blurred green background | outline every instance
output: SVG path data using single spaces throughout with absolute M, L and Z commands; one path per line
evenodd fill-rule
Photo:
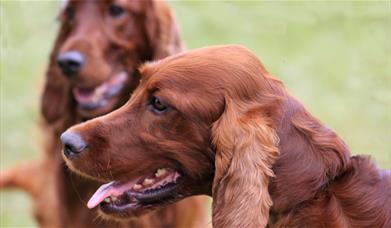
M 255 51 L 268 70 L 283 81 L 292 94 L 299 98 L 313 114 L 344 138 L 354 154 L 371 154 L 381 168 L 391 169 L 391 7 L 389 1 L 378 2 L 188 2 L 170 2 L 175 12 L 182 31 L 184 41 L 188 49 L 214 44 L 240 43 Z M 48 57 L 58 25 L 56 18 L 59 8 L 58 1 L 25 1 L 21 2 L 0 0 L 0 78 L 1 112 L 0 163 L 2 171 L 21 160 L 38 157 L 43 139 L 40 135 L 39 122 L 39 99 Z M 0 191 L 0 227 L 36 226 L 30 214 L 30 202 L 25 194 L 17 191 Z

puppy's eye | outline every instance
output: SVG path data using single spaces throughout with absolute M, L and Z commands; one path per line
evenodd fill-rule
M 118 17 L 125 13 L 125 9 L 122 7 L 118 5 L 112 4 L 111 4 L 108 9 L 108 12 L 110 16 L 114 17 Z
M 155 96 L 151 98 L 151 104 L 153 111 L 157 113 L 161 113 L 167 110 L 168 107 L 163 103 L 156 97 Z

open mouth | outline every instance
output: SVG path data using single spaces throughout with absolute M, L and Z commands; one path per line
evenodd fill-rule
M 121 91 L 127 79 L 127 72 L 121 71 L 108 79 L 108 80 L 104 82 L 98 86 L 93 88 L 73 88 L 73 94 L 76 101 L 77 101 L 80 108 L 90 110 L 105 106 L 108 104 L 110 99 L 118 95 Z
M 139 208 L 146 208 L 170 199 L 175 197 L 175 190 L 184 182 L 181 174 L 175 170 L 170 168 L 159 168 L 155 172 L 143 177 L 134 180 L 123 182 L 112 181 L 112 182 L 102 185 L 94 194 L 90 199 L 87 205 L 87 207 L 91 209 L 99 205 L 103 212 L 110 214 L 132 214 L 133 211 Z

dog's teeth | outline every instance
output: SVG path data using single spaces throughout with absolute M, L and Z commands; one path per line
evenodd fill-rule
M 96 87 L 95 94 L 100 95 L 102 95 L 105 91 L 107 87 L 107 85 L 103 84 L 105 85 L 102 85 L 97 88 Z
M 142 187 L 143 186 L 139 184 L 135 184 L 134 186 L 133 184 L 133 189 L 136 190 L 140 190 Z
M 159 177 L 167 173 L 167 170 L 164 168 L 160 168 L 162 169 L 158 169 L 155 174 L 156 177 Z
M 94 94 L 92 98 L 92 101 L 95 102 L 99 101 L 100 99 L 100 98 L 99 94 Z
M 104 202 L 109 203 L 110 203 L 111 199 L 110 201 L 110 197 L 108 197 L 104 199 Z
M 147 178 L 143 181 L 143 185 L 151 185 L 154 181 L 154 179 L 151 179 Z

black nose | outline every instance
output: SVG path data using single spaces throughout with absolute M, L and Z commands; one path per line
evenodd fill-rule
M 57 59 L 57 63 L 61 70 L 66 76 L 70 76 L 74 75 L 78 73 L 82 67 L 84 63 L 84 58 L 82 54 L 80 52 L 76 51 L 69 51 L 58 55 Z
M 66 157 L 71 157 L 76 155 L 80 153 L 87 148 L 87 144 L 85 142 L 81 137 L 79 134 L 71 132 L 72 131 L 66 131 L 60 137 L 63 144 L 63 152 Z

